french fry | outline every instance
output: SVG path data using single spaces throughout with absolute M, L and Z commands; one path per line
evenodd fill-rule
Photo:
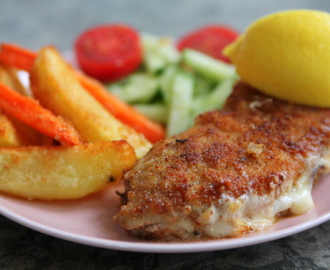
M 134 149 L 124 140 L 118 141 L 101 142 L 74 146 L 32 147 L 4 148 L 0 148 L 0 191 L 9 194 L 29 199 L 57 200 L 72 199 L 80 198 L 103 189 L 110 183 L 120 179 L 124 169 L 129 169 L 133 164 L 135 160 L 135 156 Z
M 115 140 L 123 139 L 129 142 L 135 149 L 136 153 L 139 158 L 145 155 L 152 145 L 143 135 L 137 132 L 132 128 L 123 124 L 118 120 L 109 112 L 87 91 L 80 84 L 73 70 L 64 60 L 55 48 L 51 47 L 44 47 L 39 52 L 38 56 L 30 73 L 31 87 L 33 95 L 39 101 L 41 105 L 54 113 L 70 121 L 81 136 L 85 142 L 93 142 Z

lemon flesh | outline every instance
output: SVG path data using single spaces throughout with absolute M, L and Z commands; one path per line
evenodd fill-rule
M 224 50 L 224 54 L 230 58 L 232 62 L 236 67 L 236 70 L 241 79 L 263 92 L 272 96 L 299 104 L 323 107 L 330 107 L 330 14 L 325 12 L 312 10 L 293 10 L 275 13 L 262 18 L 256 21 L 248 27 L 246 31 L 233 43 L 227 46 Z

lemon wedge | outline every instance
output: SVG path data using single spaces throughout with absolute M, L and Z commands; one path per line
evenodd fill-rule
M 224 54 L 231 59 L 232 63 L 236 66 L 236 70 L 241 79 L 263 92 L 272 96 L 299 104 L 323 107 L 330 107 L 330 14 L 325 12 L 313 10 L 290 10 L 271 14 L 260 19 L 251 24 L 239 38 L 224 49 Z

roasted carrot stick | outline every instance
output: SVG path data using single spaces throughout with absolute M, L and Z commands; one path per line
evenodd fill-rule
M 64 145 L 77 145 L 83 143 L 79 135 L 71 126 L 66 123 L 63 119 L 56 116 L 48 110 L 42 107 L 35 101 L 33 99 L 22 96 L 5 85 L 0 82 L 0 108 L 8 114 L 18 119 L 42 133 L 51 137 L 57 140 Z
M 74 70 L 79 80 L 83 87 L 111 113 L 122 122 L 130 126 L 137 131 L 143 134 L 149 141 L 153 143 L 165 137 L 165 128 L 160 124 L 152 121 L 129 105 L 125 103 L 107 91 L 103 85 L 96 80 L 88 76 L 77 70 Z M 31 69 L 34 61 L 37 56 L 37 54 L 24 48 L 22 48 L 16 45 L 7 43 L 2 43 L 2 50 L 0 53 L 0 61 L 2 61 L 6 64 L 28 71 Z M 21 57 L 24 59 L 20 62 Z
M 23 70 L 28 71 L 30 70 L 37 55 L 36 53 L 27 49 L 21 47 L 14 44 L 8 43 L 2 43 L 0 49 L 0 60 L 1 62 L 10 66 L 13 66 L 17 68 Z
M 108 92 L 102 84 L 96 80 L 86 75 L 79 71 L 76 71 L 77 76 L 82 86 L 109 111 L 118 119 L 122 122 L 130 126 L 137 131 L 143 134 L 149 141 L 153 143 L 164 138 L 165 134 L 165 130 L 163 126 L 149 119 L 134 108 L 126 103 L 125 103 L 112 94 Z

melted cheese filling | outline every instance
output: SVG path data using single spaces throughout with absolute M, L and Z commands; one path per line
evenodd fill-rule
M 284 211 L 289 210 L 292 214 L 297 215 L 303 214 L 313 209 L 314 205 L 313 199 L 311 194 L 313 182 L 313 171 L 317 166 L 314 165 L 321 159 L 311 157 L 308 163 L 310 169 L 306 170 L 296 181 L 292 181 L 292 187 L 288 189 L 289 191 L 283 193 L 275 199 L 275 192 L 264 196 L 260 196 L 253 194 L 245 194 L 238 198 L 229 197 L 225 195 L 217 202 L 217 206 L 213 205 L 203 212 L 196 220 L 205 235 L 216 238 L 231 237 L 237 236 L 245 232 L 249 232 L 263 229 L 272 225 L 278 214 Z M 325 167 L 330 168 L 330 154 L 319 162 Z

